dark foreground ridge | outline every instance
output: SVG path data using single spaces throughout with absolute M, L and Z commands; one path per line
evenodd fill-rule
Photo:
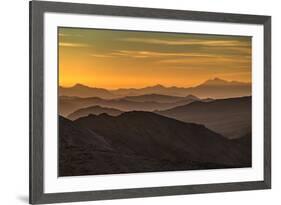
M 250 135 L 245 136 L 247 140 L 229 140 L 200 124 L 186 123 L 150 112 L 134 111 L 123 113 L 117 116 L 111 116 L 107 114 L 95 115 L 91 115 L 72 121 L 62 117 L 59 118 L 59 176 L 66 176 L 129 173 L 163 171 L 188 170 L 207 169 L 226 168 L 247 167 L 251 166 L 251 154 L 247 151 L 251 149 L 251 143 L 249 143 Z

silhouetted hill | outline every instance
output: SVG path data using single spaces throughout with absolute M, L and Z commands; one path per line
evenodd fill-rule
M 247 96 L 251 95 L 251 83 L 246 83 L 235 81 L 228 81 L 217 78 L 216 78 L 205 81 L 204 83 L 203 83 L 195 87 L 189 88 L 186 91 L 186 92 L 197 96 L 201 98 L 208 98 L 208 97 L 217 99 L 228 98 L 238 97 L 243 96 Z
M 186 122 L 191 122 L 203 124 L 210 129 L 215 131 L 229 138 L 237 138 L 250 132 L 251 132 L 251 97 L 242 97 L 236 98 L 214 100 L 209 102 L 196 101 L 189 104 L 177 107 L 167 110 L 158 112 L 159 114 Z
M 178 96 L 183 97 L 189 94 L 190 93 L 186 93 L 185 88 L 173 87 L 166 87 L 162 85 L 156 85 L 154 86 L 150 86 L 142 88 L 137 88 L 139 89 L 133 88 L 123 88 L 110 91 L 113 93 L 120 96 L 132 96 L 145 95 L 152 94 L 165 95 Z
M 212 98 L 205 98 L 200 101 L 206 102 L 210 102 L 216 100 Z
M 220 86 L 235 85 L 239 85 L 244 84 L 246 83 L 242 83 L 237 81 L 228 81 L 218 78 L 213 78 L 215 79 L 210 79 L 206 81 L 202 84 L 199 86 Z
M 150 94 L 170 95 L 182 97 L 189 95 L 194 95 L 200 98 L 214 98 L 218 99 L 221 98 L 225 98 L 245 96 L 251 95 L 251 83 L 247 83 L 235 81 L 228 81 L 217 78 L 213 78 L 215 79 L 210 79 L 197 86 L 187 88 L 172 86 L 174 87 L 167 87 L 159 85 L 148 87 L 137 89 L 132 88 L 126 89 L 122 89 L 112 90 L 111 92 L 117 95 L 122 96 L 132 96 Z
M 129 96 L 123 98 L 123 99 L 136 102 L 150 102 L 148 101 L 163 103 L 173 103 L 180 102 L 184 101 L 189 102 L 197 100 L 201 100 L 195 96 L 191 95 L 189 95 L 185 97 L 171 96 L 167 95 L 153 94 L 145 94 L 147 95 Z
M 124 112 L 117 109 L 103 107 L 96 105 L 97 106 L 93 106 L 85 108 L 80 109 L 67 116 L 68 119 L 75 120 L 82 117 L 86 116 L 90 114 L 98 115 L 104 113 L 105 113 L 112 116 L 116 116 Z
M 77 84 L 71 87 L 59 87 L 59 96 L 67 96 L 86 97 L 93 97 L 93 96 L 102 98 L 107 99 L 111 99 L 116 97 L 116 96 L 106 89 L 100 88 L 89 87 L 81 84 Z
M 92 131 L 83 127 L 82 128 L 79 126 L 74 124 L 72 121 L 65 118 L 61 116 L 59 116 L 59 127 L 60 145 L 63 146 L 69 146 L 67 147 L 75 146 L 79 146 L 87 144 L 88 145 L 95 149 L 104 150 L 112 150 L 112 148 L 110 145 L 103 137 Z
M 67 116 L 75 111 L 79 109 L 86 108 L 92 106 L 98 106 L 112 108 L 125 111 L 141 110 L 142 111 L 153 111 L 157 109 L 161 110 L 166 109 L 172 108 L 180 105 L 187 104 L 194 101 L 192 98 L 187 97 L 182 100 L 183 101 L 176 102 L 166 103 L 168 102 L 159 103 L 161 102 L 147 101 L 141 102 L 135 101 L 131 101 L 123 98 L 119 99 L 104 99 L 96 97 L 86 98 L 73 97 L 61 96 L 59 99 L 59 114 L 63 116 Z
M 59 118 L 59 176 L 73 176 L 82 175 L 105 174 L 130 173 L 141 172 L 166 171 L 223 168 L 238 167 L 244 167 L 251 166 L 251 159 L 248 155 L 244 155 L 245 148 L 242 141 L 237 141 L 229 140 L 201 125 L 190 123 L 186 123 L 148 112 L 138 112 L 134 111 L 121 114 L 117 116 L 110 116 L 106 114 L 92 115 L 80 118 L 74 121 L 68 120 L 62 117 Z
M 95 133 L 91 130 L 83 128 L 71 121 L 59 116 L 59 176 L 77 176 L 82 175 L 105 174 L 110 174 L 138 172 L 157 171 L 173 169 L 176 168 L 170 162 L 162 161 L 155 159 L 146 158 L 140 155 L 130 155 L 121 152 L 117 152 L 105 138 Z M 201 168 L 201 165 L 189 163 L 188 167 L 191 169 Z M 187 166 L 178 165 L 178 168 L 186 168 Z
M 186 123 L 149 112 L 134 111 L 115 116 L 110 116 L 106 114 L 97 115 L 88 115 L 90 116 L 80 118 L 74 122 L 80 126 L 91 130 L 101 135 L 110 142 L 115 149 L 122 153 L 145 156 L 144 157 L 162 160 L 167 160 L 173 162 L 184 162 L 186 163 L 190 161 L 195 162 L 220 165 L 227 167 L 231 167 L 246 166 L 245 161 L 248 161 L 239 153 L 240 146 L 234 143 L 220 135 L 208 129 L 202 125 L 190 123 Z
M 66 88 L 67 87 L 59 87 L 59 96 L 66 96 L 89 97 L 97 97 L 105 99 L 121 98 L 128 96 L 134 96 L 155 94 L 160 95 L 167 95 L 181 97 L 185 97 L 188 95 L 194 95 L 200 98 L 214 98 L 218 99 L 221 98 L 225 98 L 245 96 L 251 95 L 251 83 L 246 83 L 234 81 L 228 81 L 217 78 L 213 78 L 215 79 L 210 79 L 197 86 L 184 88 L 185 87 L 175 87 L 177 86 L 167 87 L 160 85 L 150 86 L 142 88 L 124 88 L 113 90 L 109 90 L 101 88 L 96 88 L 85 86 L 86 85 L 76 84 L 75 86 Z

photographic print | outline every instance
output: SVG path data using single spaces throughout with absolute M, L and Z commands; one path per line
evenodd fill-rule
M 29 196 L 29 202 L 34 204 L 147 197 L 267 189 L 271 189 L 271 16 L 242 14 L 116 6 L 59 2 L 30 1 L 30 105 Z
M 58 31 L 59 107 L 59 176 L 70 176 L 150 172 L 233 168 L 251 167 L 251 48 L 251 37 L 219 35 L 153 32 L 59 27 Z

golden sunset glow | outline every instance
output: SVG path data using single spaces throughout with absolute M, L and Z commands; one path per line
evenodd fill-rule
M 144 32 L 122 31 L 90 29 L 69 28 L 59 28 L 59 83 L 61 86 L 68 87 L 78 83 L 93 87 L 98 87 L 110 89 L 125 88 L 138 88 L 160 84 L 166 86 L 188 87 L 197 85 L 209 79 L 217 77 L 227 80 L 231 80 L 246 82 L 251 82 L 251 37 L 189 34 L 150 32 Z

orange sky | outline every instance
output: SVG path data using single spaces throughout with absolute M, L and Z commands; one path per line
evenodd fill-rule
M 185 34 L 149 32 L 116 31 L 110 30 L 59 28 L 59 85 L 67 87 L 79 83 L 94 87 L 100 87 L 109 89 L 124 88 L 132 87 L 137 88 L 161 84 L 165 86 L 171 86 L 188 87 L 199 84 L 208 79 L 216 77 L 228 80 L 251 82 L 251 37 Z

